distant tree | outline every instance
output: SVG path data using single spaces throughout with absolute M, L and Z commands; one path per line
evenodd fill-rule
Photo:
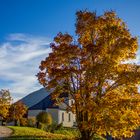
M 0 90 L 0 118 L 1 116 L 3 120 L 4 119 L 8 116 L 9 112 L 9 110 L 12 99 L 10 95 L 10 94 L 9 90 L 5 90 L 4 89 Z
M 52 124 L 52 117 L 49 113 L 45 112 L 41 112 L 36 116 L 36 120 L 40 123 L 42 124 L 42 128 L 45 128 L 43 127 L 48 126 Z
M 15 103 L 10 106 L 9 113 L 9 117 L 10 119 L 15 121 L 15 125 L 20 125 L 20 120 L 23 119 L 24 116 L 27 112 L 27 108 L 25 104 L 24 104 L 20 101 L 19 101 Z
M 68 107 L 68 109 L 76 113 L 76 118 L 77 124 L 82 136 L 81 139 L 86 140 L 92 139 L 95 134 L 102 135 L 111 135 L 119 138 L 132 136 L 133 132 L 140 124 L 140 95 L 138 91 L 138 87 L 140 83 L 140 66 L 129 62 L 128 60 L 135 59 L 137 48 L 138 50 L 138 43 L 137 38 L 131 35 L 125 23 L 117 16 L 115 12 L 111 11 L 105 12 L 102 16 L 97 16 L 95 12 L 83 11 L 79 11 L 76 13 L 77 17 L 76 25 L 77 43 L 68 33 L 64 34 L 60 33 L 54 38 L 54 42 L 50 46 L 52 51 L 46 59 L 40 63 L 40 71 L 37 76 L 40 83 L 46 88 L 52 89 L 52 98 L 57 100 L 59 103 L 64 102 Z M 60 93 L 66 92 L 69 96 L 69 98 L 73 98 L 75 102 L 70 106 L 65 102 L 64 98 L 60 98 Z
M 28 126 L 28 119 L 23 117 L 23 118 L 20 119 L 20 126 Z

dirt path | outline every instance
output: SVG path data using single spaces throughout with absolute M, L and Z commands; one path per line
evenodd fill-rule
M 4 126 L 0 126 L 0 140 L 1 140 L 6 137 L 10 136 L 12 134 L 12 130 Z

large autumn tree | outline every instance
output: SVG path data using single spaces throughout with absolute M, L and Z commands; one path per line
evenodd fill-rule
M 104 135 L 111 135 L 118 138 L 125 137 L 131 137 L 133 133 L 133 130 L 140 126 L 140 97 L 138 89 L 140 78 L 140 66 L 133 63 L 129 63 L 131 59 L 135 59 L 138 46 L 137 38 L 132 36 L 124 22 L 112 11 L 108 11 L 99 17 L 95 12 L 83 11 L 78 11 L 76 14 L 77 18 L 76 23 L 76 33 L 77 37 L 75 40 L 71 35 L 59 33 L 54 39 L 54 42 L 50 46 L 52 51 L 46 59 L 40 63 L 40 71 L 37 76 L 40 83 L 46 88 L 52 89 L 52 97 L 56 99 L 60 102 L 65 102 L 65 100 L 59 96 L 61 93 L 66 92 L 75 102 L 72 106 L 68 106 L 68 109 L 76 113 L 77 124 L 82 136 L 81 139 L 86 140 L 90 140 L 95 134 Z

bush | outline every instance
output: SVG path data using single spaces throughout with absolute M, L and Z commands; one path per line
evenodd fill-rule
M 28 118 L 28 126 L 31 127 L 35 127 L 36 125 L 36 118 L 32 117 L 33 118 Z
M 58 123 L 56 130 L 60 130 L 63 129 L 63 124 L 61 122 L 59 125 Z
M 45 129 L 50 125 L 52 124 L 52 118 L 50 114 L 46 112 L 40 112 L 36 117 L 36 119 L 39 123 L 39 128 L 44 129 Z
M 44 130 L 46 130 L 47 126 L 45 124 L 41 123 L 39 123 L 38 128 Z
M 63 127 L 62 123 L 58 124 L 55 122 L 54 121 L 51 125 L 47 126 L 46 130 L 49 132 L 55 133 L 54 132 L 55 130 L 59 130 L 63 129 Z
M 53 133 L 57 128 L 58 124 L 57 126 L 57 123 L 53 122 L 51 125 L 47 126 L 46 131 L 51 132 Z

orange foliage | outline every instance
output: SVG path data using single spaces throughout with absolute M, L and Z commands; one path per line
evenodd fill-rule
M 138 43 L 137 38 L 132 36 L 127 28 L 126 24 L 117 16 L 115 12 L 111 11 L 105 12 L 102 16 L 97 16 L 95 12 L 80 11 L 76 13 L 77 17 L 76 26 L 76 32 L 78 39 L 76 43 L 73 38 L 73 37 L 68 34 L 59 33 L 54 39 L 54 43 L 51 44 L 52 51 L 46 59 L 40 63 L 40 71 L 37 76 L 40 83 L 46 88 L 53 89 L 53 97 L 58 98 L 62 92 L 66 92 L 69 96 L 69 98 L 73 98 L 75 102 L 70 109 L 74 112 L 76 112 L 76 116 L 78 127 L 82 135 L 82 138 L 86 140 L 90 140 L 94 134 L 104 135 L 109 134 L 115 137 L 121 138 L 122 137 L 129 137 L 133 134 L 133 130 L 137 128 L 140 124 L 139 110 L 140 106 L 140 96 L 138 92 L 138 86 L 140 83 L 140 65 L 124 63 L 127 60 L 134 59 L 138 48 Z

